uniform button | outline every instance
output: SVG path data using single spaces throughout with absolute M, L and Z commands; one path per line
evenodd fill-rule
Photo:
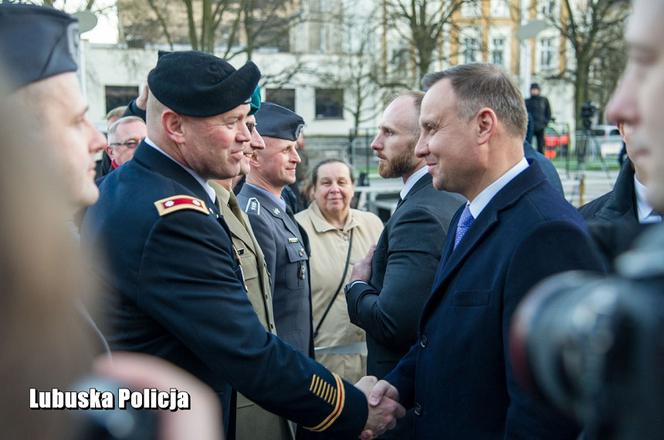
M 266 294 L 265 293 L 264 297 L 267 301 L 269 298 L 270 297 Z
M 414 411 L 413 411 L 416 416 L 421 416 L 422 414 L 422 408 L 421 404 L 420 404 L 416 402 L 414 406 Z
M 426 335 L 422 335 L 420 339 L 420 347 L 425 349 L 428 344 L 428 339 Z

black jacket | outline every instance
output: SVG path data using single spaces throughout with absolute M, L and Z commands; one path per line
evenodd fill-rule
M 579 208 L 580 213 L 588 224 L 589 232 L 609 267 L 613 268 L 613 260 L 620 254 L 629 249 L 635 239 L 649 225 L 643 225 L 639 223 L 634 182 L 634 170 L 630 160 L 626 159 L 616 180 L 613 190 Z
M 543 96 L 540 95 L 536 96 L 532 96 L 526 100 L 526 104 L 527 112 L 531 114 L 532 118 L 534 131 L 538 131 L 544 129 L 551 119 L 551 111 L 548 99 Z
M 416 340 L 418 322 L 424 305 L 430 294 L 431 288 L 451 219 L 464 200 L 461 196 L 432 188 L 432 175 L 426 174 L 413 187 L 387 223 L 378 241 L 372 262 L 372 273 L 369 284 L 357 283 L 346 293 L 349 315 L 352 322 L 366 331 L 368 352 L 367 373 L 381 378 L 393 368 Z

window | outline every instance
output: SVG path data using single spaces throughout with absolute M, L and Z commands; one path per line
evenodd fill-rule
M 496 17 L 509 17 L 509 0 L 491 0 L 491 16 Z
M 272 102 L 287 108 L 295 112 L 295 89 L 281 88 L 278 89 L 274 88 L 267 88 L 265 92 L 266 94 L 266 101 Z
M 548 37 L 546 38 L 541 38 L 539 41 L 539 68 L 542 70 L 549 69 L 553 68 L 554 60 L 554 37 Z
M 461 15 L 464 17 L 481 17 L 481 6 L 479 0 L 471 0 L 464 2 L 461 6 Z
M 343 89 L 316 89 L 315 94 L 315 109 L 316 119 L 343 119 L 343 108 L 344 104 L 343 99 Z
M 550 17 L 555 16 L 556 10 L 556 0 L 540 0 L 538 9 L 540 14 L 545 17 Z
M 136 98 L 139 94 L 138 86 L 105 86 L 105 91 L 106 113 L 119 106 L 124 106 L 129 104 L 132 99 Z
M 496 38 L 492 38 L 491 42 L 492 46 L 491 53 L 491 63 L 502 66 L 504 66 L 505 62 L 505 58 L 504 54 L 505 50 L 505 37 L 498 37 Z
M 479 42 L 477 38 L 471 37 L 464 37 L 462 41 L 462 46 L 464 63 L 473 63 L 478 61 L 479 46 Z

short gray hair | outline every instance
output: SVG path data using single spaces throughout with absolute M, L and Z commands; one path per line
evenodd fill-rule
M 114 136 L 118 128 L 122 125 L 134 122 L 140 122 L 144 124 L 146 123 L 142 118 L 135 116 L 126 116 L 119 119 L 112 123 L 108 129 L 108 137 Z
M 510 134 L 525 138 L 527 126 L 527 116 L 524 99 L 518 88 L 506 73 L 495 64 L 472 63 L 455 66 L 445 70 L 425 75 L 422 80 L 423 89 L 428 91 L 435 83 L 448 78 L 459 101 L 458 108 L 461 117 L 472 119 L 482 107 L 487 107 L 492 109 Z

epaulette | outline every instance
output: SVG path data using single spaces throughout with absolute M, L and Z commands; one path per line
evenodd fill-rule
M 160 216 L 163 216 L 181 210 L 193 210 L 198 211 L 207 215 L 210 213 L 209 212 L 204 201 L 187 195 L 176 195 L 156 201 L 154 204 L 158 211 Z
M 261 207 L 260 203 L 257 198 L 253 197 L 248 200 L 245 208 L 245 212 L 248 213 L 252 213 L 258 215 L 260 215 L 260 211 Z

